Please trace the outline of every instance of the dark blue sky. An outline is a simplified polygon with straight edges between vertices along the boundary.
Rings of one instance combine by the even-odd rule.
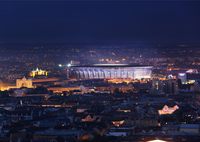
[[[0,1],[0,42],[58,42],[81,41],[130,41],[171,42],[177,41],[182,42],[200,42],[200,2],[191,0],[185,1],[148,1],[104,1],[83,1],[85,0],[77,1],[56,1],[39,0],[35,1],[27,1],[29,2],[21,1]]]

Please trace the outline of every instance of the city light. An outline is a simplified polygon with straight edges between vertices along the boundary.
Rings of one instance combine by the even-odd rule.
[[[151,140],[146,142],[167,142],[167,141],[157,139],[155,140]]]
[[[70,67],[73,66],[69,63],[68,65],[67,63],[67,67]]]
[[[134,0],[115,0],[94,2],[90,0],[78,0],[74,1],[62,0],[40,0],[28,2],[21,0],[20,2],[0,0],[0,109],[0,142],[19,142],[23,141],[40,142],[63,142],[67,141],[80,142],[89,141],[98,142],[136,142],[156,142],[193,141],[200,142],[200,13],[200,3],[195,0],[182,0],[159,2],[159,0],[143,0],[139,2]]]

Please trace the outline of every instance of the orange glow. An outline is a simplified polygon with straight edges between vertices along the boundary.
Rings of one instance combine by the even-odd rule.
[[[120,83],[124,83],[124,82],[128,84],[128,83],[133,82],[133,80],[127,79],[109,79],[108,82],[111,83],[119,84]]]
[[[159,115],[173,114],[175,111],[179,109],[180,108],[176,105],[173,107],[169,107],[166,105],[160,110],[158,110]]]
[[[118,127],[124,124],[124,120],[120,120],[118,121],[112,121],[112,123],[114,126]]]
[[[30,76],[33,77],[43,75],[47,76],[48,74],[48,72],[44,70],[42,70],[37,68],[37,69],[30,72]]]

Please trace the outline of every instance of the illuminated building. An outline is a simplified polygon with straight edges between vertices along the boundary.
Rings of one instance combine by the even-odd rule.
[[[39,76],[48,76],[48,72],[44,70],[38,69],[37,67],[37,69],[30,72],[30,76],[32,77]]]
[[[32,81],[31,79],[27,79],[24,77],[21,79],[17,79],[16,82],[16,88],[26,87],[27,88],[33,88]]]
[[[173,114],[175,111],[179,109],[180,108],[176,105],[172,107],[168,107],[166,104],[161,110],[158,110],[159,115]]]
[[[115,120],[117,121],[112,121],[112,124],[117,127],[118,127],[124,124],[125,121],[123,120],[117,120],[119,121]]]
[[[27,79],[24,77],[21,79],[17,79],[16,81],[16,85],[14,84],[8,84],[0,82],[0,91],[5,91],[6,90],[19,88],[24,87],[29,88],[33,88],[32,80],[31,79]]]
[[[16,81],[16,85],[12,84],[8,84],[0,83],[0,90],[3,91],[11,89],[14,89],[24,87],[29,88],[33,88],[32,80],[31,79],[27,79],[24,77],[21,79],[17,79]]]
[[[93,122],[98,119],[98,117],[89,115],[88,115],[84,118],[80,120],[83,122]]]
[[[152,70],[152,66],[139,66],[124,64],[95,64],[93,65],[74,66],[73,65],[67,66],[67,69],[69,78],[84,79],[147,79],[151,78]]]
[[[155,139],[157,140],[152,140],[146,142],[167,142],[163,140]]]
[[[197,72],[199,71],[191,69],[183,73],[179,73],[178,76],[178,77],[181,81],[182,84],[193,84],[197,81],[200,81],[200,73]]]
[[[182,84],[186,84],[187,82],[187,80],[186,73],[179,73],[178,75],[178,79],[180,79]]]

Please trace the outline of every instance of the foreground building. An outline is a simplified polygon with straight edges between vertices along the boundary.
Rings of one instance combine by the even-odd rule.
[[[69,78],[84,79],[146,79],[151,78],[152,70],[152,66],[131,65],[127,64],[95,64],[93,65],[74,66],[68,66],[67,70],[68,76]]]

